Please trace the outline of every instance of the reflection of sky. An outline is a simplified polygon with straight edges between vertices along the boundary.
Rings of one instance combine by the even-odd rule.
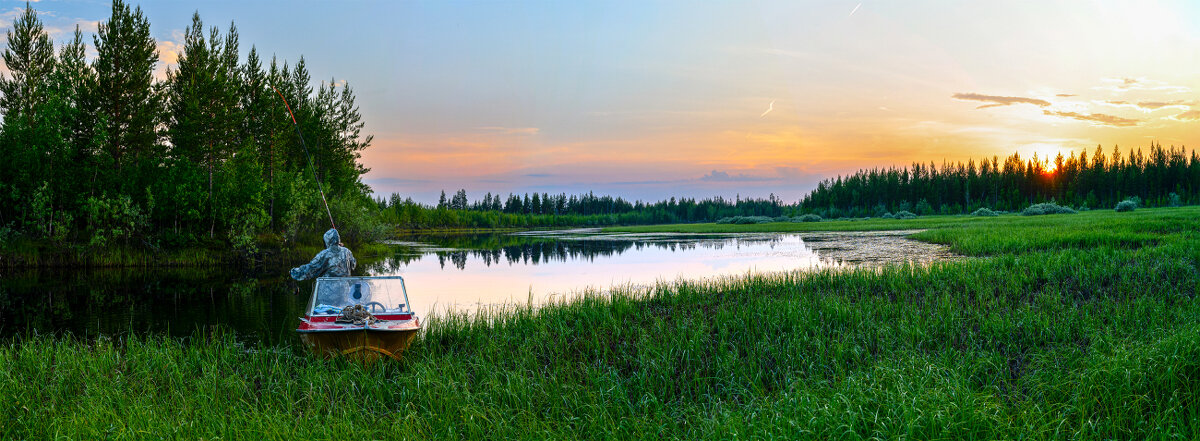
[[[486,265],[478,258],[469,258],[463,271],[451,265],[441,265],[436,255],[426,254],[395,273],[404,276],[414,309],[421,314],[450,307],[460,311],[474,310],[477,305],[529,302],[542,303],[558,295],[572,295],[588,289],[602,291],[612,287],[649,285],[659,281],[673,281],[681,278],[694,279],[826,267],[832,264],[824,261],[797,235],[783,235],[772,241],[731,239],[723,246],[701,246],[668,248],[653,246],[632,247],[621,253],[571,258],[564,260],[551,259],[535,265],[520,261]]]

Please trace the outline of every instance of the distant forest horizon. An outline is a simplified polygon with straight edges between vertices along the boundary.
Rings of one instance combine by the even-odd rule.
[[[444,190],[436,205],[418,203],[397,193],[375,200],[391,222],[416,228],[421,225],[492,225],[505,216],[578,216],[575,223],[631,224],[640,223],[709,222],[732,216],[797,216],[811,213],[825,218],[873,217],[907,210],[917,215],[964,214],[983,208],[1000,211],[1018,211],[1032,204],[1051,202],[1079,209],[1113,208],[1118,202],[1135,196],[1145,207],[1200,203],[1200,157],[1195,150],[1152,143],[1147,153],[1140,148],[1123,153],[1118,145],[1107,151],[1100,145],[1089,155],[1087,150],[1053,158],[1023,158],[1016,152],[1002,160],[998,157],[944,164],[914,162],[911,166],[863,169],[853,174],[828,178],[799,200],[789,203],[771,193],[765,198],[692,198],[668,196],[658,201],[643,201],[590,193],[571,195],[563,193],[484,194],[483,198],[471,200],[464,188],[448,196]],[[474,214],[450,215],[451,211]],[[483,213],[494,213],[491,217],[479,217]]]

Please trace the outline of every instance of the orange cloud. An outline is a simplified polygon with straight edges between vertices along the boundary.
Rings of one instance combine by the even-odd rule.
[[[1003,96],[985,95],[974,93],[956,93],[951,97],[960,100],[988,102],[993,104],[980,105],[977,109],[1011,105],[1021,103],[1033,104],[1042,107],[1051,106],[1050,102],[1043,100],[1034,98]]]
[[[1046,110],[1042,112],[1049,116],[1055,116],[1089,122],[1099,125],[1104,125],[1116,127],[1127,127],[1136,126],[1142,122],[1139,120],[1120,117],[1111,115],[1094,113],[1090,114],[1083,114],[1075,112],[1067,112]]]

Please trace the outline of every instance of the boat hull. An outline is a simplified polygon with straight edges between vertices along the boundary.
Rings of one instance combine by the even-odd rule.
[[[391,326],[384,329],[362,326],[349,329],[300,331],[300,338],[316,355],[327,358],[341,357],[364,362],[372,362],[386,358],[399,360],[402,352],[407,349],[418,333],[420,328],[415,322],[405,326]]]

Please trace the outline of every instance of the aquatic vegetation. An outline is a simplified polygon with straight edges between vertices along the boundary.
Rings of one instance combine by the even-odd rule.
[[[1034,204],[1024,209],[1021,213],[1024,216],[1046,215],[1055,214],[1077,214],[1076,210],[1050,202],[1048,203],[1044,203]]]
[[[978,258],[933,264],[675,282],[621,292],[611,297],[591,296],[539,309],[516,305],[475,314],[430,317],[427,331],[400,362],[366,366],[316,359],[288,348],[246,347],[226,336],[201,334],[185,340],[144,337],[80,340],[69,337],[30,336],[0,346],[0,439],[182,437],[212,439],[389,438],[400,432],[411,438],[723,438],[734,432],[745,438],[834,439],[1140,439],[1195,438],[1200,407],[1200,304],[1195,298],[1200,275],[1199,207],[1141,210],[1125,215],[1102,209],[1072,216],[930,217],[852,222],[674,225],[676,231],[864,228],[869,229],[927,228],[914,236]]]

